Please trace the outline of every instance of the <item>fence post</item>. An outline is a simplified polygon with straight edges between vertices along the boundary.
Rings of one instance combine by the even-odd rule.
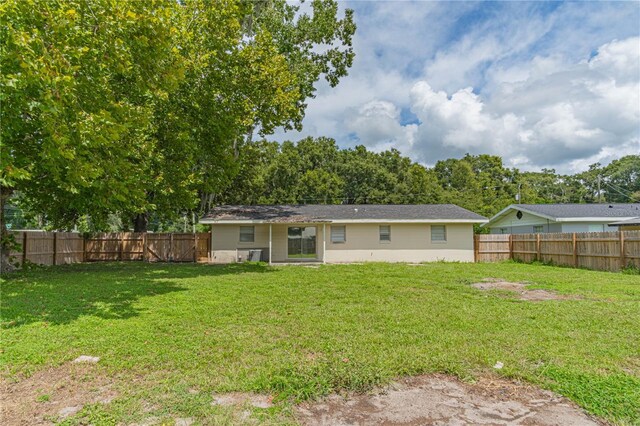
[[[513,260],[513,235],[511,234],[509,234],[508,244],[509,254],[509,260]]]
[[[540,234],[536,234],[536,259],[537,261],[541,261],[541,249],[540,238]]]
[[[170,233],[170,242],[169,246],[168,259],[167,259],[170,263],[173,259],[173,240],[174,234],[172,233]]]
[[[143,247],[142,260],[144,263],[147,259],[147,234],[145,231],[142,236],[142,243]]]
[[[22,254],[22,265],[24,266],[25,263],[27,259],[27,247],[28,233],[25,231],[23,231],[23,235]]]
[[[87,236],[83,234],[82,256],[82,261],[84,264],[87,260],[87,252],[86,248]]]
[[[573,253],[573,262],[574,268],[577,268],[578,266],[577,245],[577,237],[575,231],[572,235]]]
[[[620,236],[619,234],[620,241],[619,239],[620,247],[620,255],[621,269],[627,268],[626,267],[626,262],[624,238],[624,231],[619,231]]]
[[[57,249],[57,232],[54,231],[53,234],[53,252],[52,265],[56,265]]]
[[[194,253],[193,257],[194,259],[194,263],[197,263],[198,259],[198,234],[196,233],[194,233]]]
[[[123,251],[123,237],[124,233],[119,233],[118,250],[118,260],[121,261],[122,261]]]

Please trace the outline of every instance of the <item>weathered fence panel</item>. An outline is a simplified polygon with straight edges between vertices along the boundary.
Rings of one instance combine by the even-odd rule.
[[[119,233],[99,233],[93,234],[86,238],[86,261],[122,261],[143,260],[143,233],[123,232]]]
[[[146,246],[147,260],[151,262],[167,262],[171,261],[172,249],[172,238],[171,234],[147,234]]]
[[[617,232],[597,232],[593,233],[577,233],[577,266],[589,269],[616,271],[622,268],[621,257],[620,237]]]
[[[208,262],[210,258],[210,254],[211,240],[210,241],[211,234],[207,233],[197,233],[195,237],[196,239],[196,262]]]
[[[84,261],[84,241],[83,237],[80,233],[72,232],[66,232],[62,233],[55,233],[56,241],[55,264],[58,265],[63,264],[80,263]]]
[[[193,234],[184,234],[174,233],[173,236],[173,261],[178,262],[193,262],[195,258],[196,254],[196,242]]]
[[[512,234],[512,250],[509,258],[527,263],[537,260],[538,252],[538,241],[537,234],[531,235],[533,234]]]
[[[622,234],[621,243],[623,246],[624,262],[624,267],[634,267],[640,269],[640,231],[627,231]]]
[[[488,262],[512,259],[528,263],[535,261],[547,262],[559,265],[577,267],[596,270],[617,271],[631,266],[640,267],[640,231],[625,231],[621,232],[561,233],[515,234],[510,236],[506,235],[475,235],[476,262]],[[506,246],[510,247],[505,255]]]
[[[15,262],[22,265],[25,260],[39,265],[50,265],[86,262],[112,261],[208,262],[209,258],[210,233],[135,233],[131,232],[109,233],[97,233],[86,236],[75,232],[13,231],[13,235],[19,247],[10,253]]]
[[[510,235],[504,234],[484,234],[480,235],[475,235],[475,256],[476,262],[496,262],[510,259]]]

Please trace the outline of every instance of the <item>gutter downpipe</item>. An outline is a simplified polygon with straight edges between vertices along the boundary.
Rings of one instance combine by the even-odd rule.
[[[271,265],[272,263],[272,223],[269,223],[269,245],[268,264]]]

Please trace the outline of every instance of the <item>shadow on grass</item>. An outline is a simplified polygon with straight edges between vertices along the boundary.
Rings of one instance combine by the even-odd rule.
[[[126,319],[139,315],[141,311],[133,305],[140,298],[189,290],[176,280],[209,276],[214,277],[233,274],[273,272],[271,268],[264,264],[255,263],[223,265],[181,264],[153,264],[138,262],[123,262],[121,263],[93,263],[36,268],[32,270],[18,272],[4,277],[1,283],[2,302],[0,308],[1,328],[12,328],[36,322],[42,322],[50,324],[66,324],[72,322],[82,316],[93,316],[105,319]]]

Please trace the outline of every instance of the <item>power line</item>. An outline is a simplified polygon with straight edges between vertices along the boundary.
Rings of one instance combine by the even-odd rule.
[[[621,195],[625,197],[634,202],[639,202],[640,200],[635,198],[630,195],[624,193],[617,189],[612,185],[606,182],[605,181],[605,185],[608,186],[616,192]]]

